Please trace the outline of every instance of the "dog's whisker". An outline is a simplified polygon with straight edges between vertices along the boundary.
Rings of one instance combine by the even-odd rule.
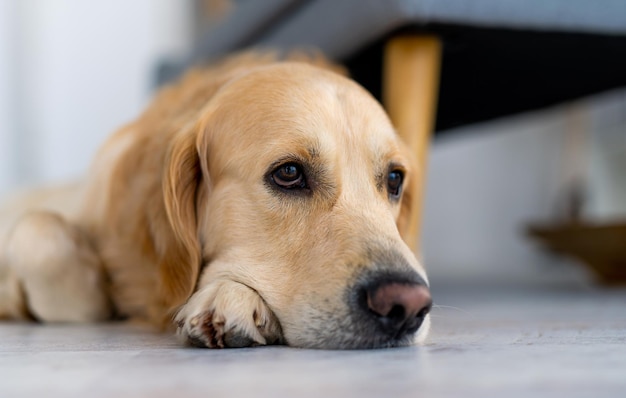
[[[444,309],[442,310],[449,309],[454,310],[462,313],[466,315],[468,315],[472,316],[474,315],[470,312],[461,308],[452,306],[442,305],[437,304],[433,304],[433,309]]]

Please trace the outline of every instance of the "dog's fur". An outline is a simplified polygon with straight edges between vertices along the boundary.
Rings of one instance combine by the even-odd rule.
[[[195,344],[209,347],[280,343],[303,347],[354,348],[412,344],[413,336],[396,340],[371,333],[373,326],[354,311],[356,288],[376,275],[400,275],[412,280],[427,280],[424,271],[402,238],[415,184],[415,162],[399,140],[381,106],[357,84],[329,69],[335,68],[321,60],[277,62],[272,55],[244,54],[209,68],[192,70],[181,81],[162,90],[143,115],[114,134],[101,148],[87,176],[77,184],[15,196],[0,211],[0,318],[82,322],[121,318],[145,319],[157,324],[174,320],[180,334]],[[308,189],[286,190],[274,184],[273,169],[290,162],[302,165],[308,182]],[[387,190],[387,174],[392,166],[405,172],[402,198],[396,200]],[[418,339],[426,337],[428,317],[417,333]]]

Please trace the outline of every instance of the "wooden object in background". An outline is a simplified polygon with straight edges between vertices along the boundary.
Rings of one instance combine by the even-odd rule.
[[[392,39],[386,44],[384,58],[383,95],[383,101],[391,119],[399,134],[413,152],[417,158],[419,169],[416,174],[418,181],[418,192],[412,199],[413,214],[409,224],[409,230],[406,240],[414,251],[419,250],[420,233],[426,172],[427,154],[433,129],[437,102],[441,56],[441,43],[438,38],[429,36],[399,36]]]
[[[531,226],[528,230],[529,235],[536,238],[553,251],[578,259],[592,270],[600,283],[608,285],[626,285],[626,222],[607,224],[593,224],[577,222],[572,222],[553,226]]]

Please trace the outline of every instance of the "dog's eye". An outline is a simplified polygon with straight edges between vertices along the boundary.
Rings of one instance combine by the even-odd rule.
[[[271,176],[274,183],[280,187],[286,189],[302,189],[307,188],[307,182],[302,169],[302,166],[296,163],[287,163],[280,166],[272,172]]]
[[[393,198],[397,198],[400,196],[402,189],[402,185],[404,178],[404,173],[400,170],[390,170],[387,181],[389,195]]]

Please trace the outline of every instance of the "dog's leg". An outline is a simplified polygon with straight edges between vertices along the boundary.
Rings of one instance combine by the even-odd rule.
[[[20,285],[17,277],[13,271],[9,268],[8,264],[4,259],[0,258],[0,319],[8,319],[21,320],[30,319],[26,306],[22,289]]]
[[[50,212],[40,211],[27,214],[18,221],[8,237],[3,265],[4,280],[0,280],[0,313],[5,308],[6,316],[17,318],[28,316],[24,310],[26,306],[32,316],[39,320],[49,322],[87,322],[107,319],[111,313],[111,306],[106,294],[105,277],[101,262],[84,234],[57,214]]]
[[[256,291],[243,284],[228,280],[218,280],[204,286],[194,294],[178,313],[176,317],[179,335],[192,345],[211,348],[242,347],[257,345],[278,344],[282,342],[282,333],[277,319]]]

